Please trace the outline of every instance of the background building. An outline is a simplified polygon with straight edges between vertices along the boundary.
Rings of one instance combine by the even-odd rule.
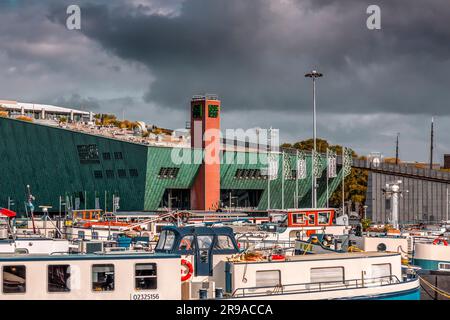
[[[60,199],[75,208],[100,208],[112,211],[113,196],[119,199],[120,211],[152,211],[164,208],[192,208],[192,190],[199,177],[202,164],[174,164],[171,158],[172,152],[176,148],[189,151],[194,149],[187,147],[158,146],[136,141],[126,141],[127,137],[104,136],[99,134],[64,128],[4,117],[0,117],[0,165],[1,169],[0,190],[0,206],[8,207],[8,198],[14,200],[15,205],[12,209],[24,212],[27,190],[26,186],[30,185],[32,194],[36,197],[35,206],[48,205],[53,207],[50,211],[59,211]],[[219,171],[219,196],[214,195],[207,209],[214,210],[220,207],[232,207],[264,209],[268,208],[268,194],[267,165],[263,163],[251,164],[250,157],[257,151],[237,151],[246,149],[228,141],[221,143],[221,158],[244,158],[244,163],[223,163],[214,169]],[[305,179],[296,179],[296,154],[286,155],[286,164],[278,151],[275,155],[278,166],[278,173],[275,179],[270,181],[270,208],[311,207],[311,169],[307,170],[308,174]],[[319,181],[318,206],[325,206],[326,202],[325,172],[322,177]],[[341,172],[338,176],[330,180],[329,187],[330,195],[341,182]],[[306,155],[307,168],[311,167],[310,157]],[[201,192],[209,193],[209,188],[202,188]],[[290,174],[283,174],[283,170],[289,170]],[[322,171],[326,168],[323,162]],[[298,198],[295,193],[298,188]]]
[[[379,223],[388,223],[391,215],[390,201],[386,197],[383,191],[388,183],[398,181],[402,181],[400,187],[402,194],[399,200],[399,222],[404,223],[437,222],[449,219],[449,200],[448,189],[450,186],[450,173],[441,171],[418,168],[406,165],[383,164],[376,168],[371,168],[369,172],[366,201],[367,209],[366,216],[373,221]]]
[[[0,110],[5,110],[10,117],[25,116],[33,119],[50,120],[56,120],[65,117],[69,121],[92,121],[93,119],[94,113],[88,111],[84,111],[75,109],[56,106],[30,103],[26,103],[14,101],[6,100],[0,100]]]

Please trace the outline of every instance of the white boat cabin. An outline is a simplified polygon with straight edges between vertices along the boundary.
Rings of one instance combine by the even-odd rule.
[[[286,257],[285,261],[231,261],[226,263],[226,291],[231,299],[286,299],[305,300],[328,299],[387,299],[391,298],[406,299],[420,299],[418,278],[407,279],[403,278],[400,255],[395,253],[381,253],[377,252],[365,253],[332,253]]]
[[[134,253],[124,252],[126,253],[115,253],[47,255],[0,255],[0,281],[2,288],[0,294],[0,300],[34,299],[45,300],[66,300],[70,299],[83,300],[146,300],[181,299],[180,263],[180,259],[178,255],[164,254]]]

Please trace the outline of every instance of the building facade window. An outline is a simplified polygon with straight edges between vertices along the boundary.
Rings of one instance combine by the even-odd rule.
[[[126,176],[126,170],[124,169],[118,169],[118,177],[121,178],[125,178]]]
[[[137,169],[130,169],[129,171],[130,177],[138,177],[138,173]]]
[[[105,153],[103,153],[103,160],[111,160],[111,153],[107,152]]]
[[[77,149],[79,158],[81,164],[99,164],[100,162],[99,153],[97,145],[93,144],[89,145],[77,145]]]
[[[195,105],[194,104],[192,111],[192,117],[195,119],[201,119],[202,117],[202,106],[199,104]]]
[[[70,292],[70,265],[48,265],[48,292]]]
[[[96,264],[92,266],[92,291],[114,291],[115,283],[115,272],[113,264]]]
[[[297,178],[297,171],[298,170],[294,169],[292,171],[291,169],[291,174],[288,178],[288,180],[296,180]]]
[[[261,170],[259,169],[237,169],[235,173],[235,179],[266,179],[266,176],[262,175]]]
[[[177,178],[178,172],[179,172],[179,168],[173,167],[162,167],[159,172],[158,175],[159,178],[168,179],[173,179]]]
[[[96,179],[100,179],[103,178],[103,174],[102,171],[96,170],[94,172],[94,176]]]
[[[208,116],[211,118],[217,118],[219,113],[219,106],[215,105],[208,105]]]
[[[144,264],[135,264],[135,290],[142,290],[157,289],[157,268],[156,263],[148,263]]]
[[[26,293],[26,267],[23,265],[14,265],[12,266],[3,266],[3,273],[2,277],[3,281],[3,293],[7,294],[12,293]]]
[[[114,152],[114,158],[117,160],[121,160],[123,159],[123,155],[122,152]]]
[[[109,179],[114,178],[114,171],[112,170],[106,170],[106,178],[107,178]]]

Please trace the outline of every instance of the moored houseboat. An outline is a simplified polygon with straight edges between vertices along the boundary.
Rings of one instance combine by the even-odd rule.
[[[155,252],[180,254],[187,273],[182,276],[182,299],[215,298],[220,291],[219,298],[240,299],[412,299],[419,299],[419,281],[414,273],[408,274],[403,271],[400,253],[374,252],[362,252],[346,253],[336,252],[313,255],[288,256],[282,253],[240,250],[232,234],[232,229],[227,227],[216,228],[168,227],[163,230]]]
[[[181,299],[181,293],[180,287],[181,281],[178,276],[180,272],[180,258],[176,255],[166,254],[134,253],[126,252],[122,253],[113,253],[42,255],[21,254],[9,255],[0,255],[0,261],[2,289],[0,293],[0,299],[7,300],[21,299],[58,300],[142,300]]]

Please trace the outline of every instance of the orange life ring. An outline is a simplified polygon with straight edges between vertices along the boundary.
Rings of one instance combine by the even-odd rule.
[[[181,280],[182,282],[186,281],[191,277],[193,272],[193,268],[192,264],[188,261],[184,259],[181,260],[181,265],[187,267],[187,273],[184,275],[182,275]]]
[[[445,239],[437,238],[433,241],[433,245],[437,245],[441,243],[442,242],[444,246],[448,246],[448,242]]]

